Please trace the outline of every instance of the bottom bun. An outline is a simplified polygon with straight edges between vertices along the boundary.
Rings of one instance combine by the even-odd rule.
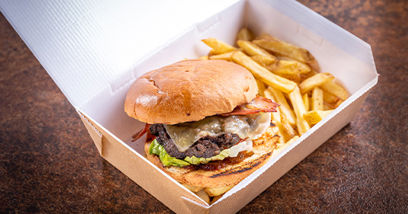
[[[188,168],[172,167],[164,167],[161,162],[158,156],[149,154],[148,149],[149,151],[150,142],[145,144],[145,150],[148,160],[156,165],[176,180],[192,191],[197,192],[203,190],[210,196],[216,196],[221,195],[230,189],[257,169],[266,163],[278,146],[279,137],[277,134],[277,127],[269,127],[261,137],[253,141],[253,154],[247,157],[240,162],[232,164],[226,164],[218,169],[214,170],[208,170]]]

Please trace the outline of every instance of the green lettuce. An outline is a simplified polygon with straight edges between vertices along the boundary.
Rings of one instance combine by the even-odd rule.
[[[231,152],[232,154],[231,148],[223,150],[219,154],[209,158],[201,158],[193,156],[191,157],[185,157],[185,159],[184,160],[178,159],[169,155],[166,151],[163,146],[158,143],[156,139],[154,140],[153,140],[149,148],[149,153],[152,154],[158,155],[161,161],[164,166],[173,166],[182,167],[187,166],[191,164],[194,165],[205,164],[211,161],[222,160],[230,156]]]
[[[163,146],[158,143],[156,139],[154,140],[153,140],[149,148],[149,153],[152,154],[158,155],[161,161],[164,166],[172,166],[183,167],[191,164],[187,162],[170,156],[165,150]]]

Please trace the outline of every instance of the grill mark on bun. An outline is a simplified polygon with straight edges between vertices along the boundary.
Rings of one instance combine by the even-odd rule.
[[[246,164],[247,165],[237,167],[230,170],[227,170],[223,172],[210,176],[210,178],[215,178],[221,176],[225,176],[229,175],[242,173],[246,171],[250,170],[255,167],[262,163],[266,159],[273,153],[271,152],[269,152],[254,160],[250,163]],[[254,163],[255,162],[257,163]]]

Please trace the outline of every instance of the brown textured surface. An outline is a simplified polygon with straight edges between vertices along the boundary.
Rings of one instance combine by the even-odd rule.
[[[381,75],[379,83],[367,99],[363,107],[351,123],[334,136],[298,165],[241,210],[242,213],[255,212],[298,212],[313,213],[318,212],[363,213],[408,213],[408,81],[408,1],[310,1],[302,0],[301,2],[371,44],[374,54],[378,71]],[[0,17],[0,154],[0,212],[33,212],[37,211],[50,213],[71,212],[119,212],[123,213],[136,212],[156,212],[171,213],[169,209],[109,164],[99,157],[96,149],[76,113],[44,70],[4,18]]]

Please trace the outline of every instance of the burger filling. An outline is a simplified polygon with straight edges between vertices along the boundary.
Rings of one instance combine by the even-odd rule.
[[[199,121],[183,123],[174,125],[154,124],[150,126],[150,133],[157,137],[150,146],[149,153],[158,155],[164,166],[184,166],[192,164],[202,164],[217,160],[222,160],[228,157],[236,157],[239,152],[252,150],[252,140],[261,136],[270,125],[271,113],[255,113],[257,114],[224,116],[211,116]]]

